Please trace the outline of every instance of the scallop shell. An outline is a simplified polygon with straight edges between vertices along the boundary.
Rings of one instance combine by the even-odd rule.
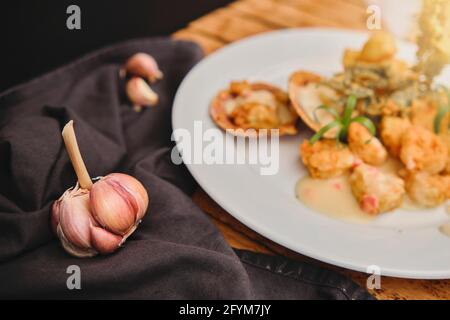
[[[229,94],[229,90],[227,89],[219,92],[213,100],[210,106],[210,114],[213,120],[217,125],[219,127],[225,130],[232,129],[230,130],[242,129],[235,125],[228,116],[224,108],[224,103],[225,99],[223,97]],[[254,83],[250,84],[252,91],[260,90],[269,91],[276,96],[282,96],[287,94],[281,90],[274,86],[264,83]],[[279,127],[279,136],[288,135],[293,135],[297,134],[296,122],[295,124],[290,124]],[[235,131],[237,132],[231,132],[231,133],[238,136],[255,136],[250,132]],[[289,108],[293,114],[296,114],[291,104],[289,104]],[[257,129],[254,130],[258,131]]]
[[[310,83],[318,83],[322,81],[322,77],[316,74],[305,71],[298,71],[290,75],[288,92],[291,104],[304,123],[315,132],[319,131],[323,126],[323,124],[319,123],[314,119],[309,116],[308,112],[304,109],[300,103],[297,98],[298,94],[298,90],[302,87],[307,85]],[[332,130],[324,134],[324,138],[335,138],[336,132]]]

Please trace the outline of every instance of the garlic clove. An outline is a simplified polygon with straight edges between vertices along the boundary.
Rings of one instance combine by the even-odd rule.
[[[146,79],[151,83],[163,78],[163,74],[160,70],[156,61],[153,57],[145,53],[136,53],[128,59],[126,63],[124,68],[126,73],[128,73],[139,76]]]
[[[126,89],[127,95],[131,102],[136,106],[153,106],[157,104],[159,100],[158,96],[142,78],[134,77],[127,82]]]
[[[91,215],[89,207],[89,193],[77,190],[67,194],[64,198],[60,200],[59,209],[59,226],[66,239],[75,246],[79,248],[87,248],[91,247],[90,242],[90,233]]]
[[[59,224],[59,220],[60,204],[60,200],[56,200],[53,204],[52,206],[51,213],[51,227],[52,231],[56,234],[57,232],[57,228]]]
[[[79,248],[72,244],[65,236],[63,231],[62,230],[60,225],[58,225],[56,234],[60,240],[60,242],[65,251],[71,255],[75,257],[82,258],[87,258],[92,257],[98,254],[99,253],[95,250],[91,248]]]
[[[107,176],[108,180],[121,184],[123,188],[124,188],[131,194],[135,195],[135,199],[137,203],[137,207],[136,216],[135,222],[139,222],[144,216],[146,212],[148,207],[149,199],[148,194],[142,183],[135,178],[129,175],[120,173],[112,173]]]
[[[97,227],[92,225],[90,230],[91,234],[91,241],[94,248],[101,254],[108,254],[113,252],[119,248],[123,241],[123,238],[108,231],[100,227]]]
[[[117,234],[123,235],[134,225],[136,217],[136,211],[138,206],[133,195],[132,195],[117,182],[109,181],[107,177],[104,177],[93,185],[90,195],[91,208],[96,221],[102,226],[108,230]]]
[[[148,205],[148,195],[142,184],[136,179],[128,175],[119,173],[113,173],[103,178],[94,184],[90,193],[90,203],[92,212],[96,221],[102,225],[106,229],[120,235],[128,235],[131,229],[135,227],[146,213]]]

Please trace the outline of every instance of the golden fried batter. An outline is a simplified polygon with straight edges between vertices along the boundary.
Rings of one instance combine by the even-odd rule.
[[[385,116],[382,120],[380,126],[380,135],[385,147],[388,149],[389,153],[395,157],[397,157],[400,155],[401,145],[402,136],[411,125],[410,121],[406,118],[404,118]]]
[[[423,171],[432,174],[437,174],[444,170],[447,164],[448,152],[448,148],[441,138],[436,135],[432,132],[420,126],[412,126],[406,130],[406,131],[402,137],[401,143],[402,145],[400,155],[400,159],[409,171]]]
[[[229,88],[229,93],[236,96],[239,96],[244,94],[252,89],[250,84],[246,81],[232,81]]]
[[[446,195],[447,199],[450,199],[450,175],[444,175],[443,177],[445,185],[446,185]]]
[[[350,125],[348,135],[348,141],[350,150],[359,158],[366,163],[377,166],[382,165],[386,160],[388,155],[386,150],[379,140],[375,137],[373,137],[370,133],[365,127],[358,123],[355,122]]]
[[[384,212],[393,210],[401,206],[402,204],[405,192],[404,184],[403,180],[393,175],[383,173],[378,168],[364,164],[361,164],[355,168],[349,179],[352,190],[352,192],[360,205],[361,209],[369,214],[375,215]]]
[[[414,100],[411,109],[411,121],[413,125],[421,126],[431,131],[435,130],[434,129],[434,122],[437,112],[437,107],[432,103],[424,99],[419,100]]]
[[[269,106],[257,103],[246,103],[235,107],[231,114],[231,118],[233,118],[235,124],[239,127],[244,129],[248,129],[252,128],[257,129],[269,129],[278,127],[279,125],[276,109],[269,107]]]
[[[446,167],[445,168],[444,173],[449,174],[450,174],[450,132],[448,132],[440,135],[441,138],[446,145],[448,150],[448,154]]]
[[[373,63],[379,62],[384,60],[393,58],[397,51],[395,40],[391,34],[384,32],[375,32],[364,45],[359,57],[360,60]]]
[[[405,179],[406,189],[410,198],[417,204],[424,207],[436,207],[443,203],[446,199],[449,185],[448,185],[446,177],[439,175],[434,175],[424,172],[407,172]]]
[[[335,140],[325,139],[326,140],[321,140],[313,144],[306,140],[300,145],[300,153],[304,164],[313,178],[326,179],[342,175],[348,171],[355,164],[355,157],[347,147],[336,142]]]

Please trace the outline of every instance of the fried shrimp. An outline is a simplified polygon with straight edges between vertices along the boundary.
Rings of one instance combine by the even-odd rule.
[[[445,168],[444,173],[449,174],[450,174],[450,132],[449,132],[441,135],[441,139],[443,140],[447,147],[448,151],[447,163]]]
[[[372,136],[368,130],[365,127],[358,123],[355,122],[350,125],[348,135],[348,141],[350,150],[365,163],[377,166],[382,165],[387,159],[388,154],[386,150],[382,144],[377,138]]]
[[[402,204],[405,193],[404,181],[394,175],[386,174],[382,172],[377,168],[366,164],[362,164],[357,166],[351,175],[349,180],[353,194],[357,200],[362,210],[369,214],[374,215],[393,210],[401,206]]]
[[[400,159],[409,171],[423,171],[432,174],[438,174],[446,168],[448,157],[448,149],[443,140],[432,132],[420,126],[410,126],[402,136],[401,144]]]
[[[432,103],[423,99],[418,100],[414,100],[412,104],[411,111],[411,121],[413,125],[421,126],[433,132],[434,120],[437,113],[437,107]]]
[[[306,140],[300,145],[300,152],[302,160],[304,164],[313,178],[326,179],[339,176],[349,171],[355,162],[355,157],[347,147],[338,143],[334,140],[328,139],[321,140],[313,144]]]
[[[444,182],[446,186],[446,195],[447,199],[450,199],[450,175],[445,175],[444,177],[443,175]]]
[[[400,154],[402,137],[405,132],[411,125],[410,121],[406,118],[394,117],[389,116],[385,116],[382,120],[380,126],[380,134],[382,141],[389,152],[389,153],[395,157],[398,157]]]
[[[450,185],[448,183],[448,177],[438,175],[434,175],[424,172],[408,172],[405,176],[406,189],[410,198],[417,204],[423,207],[434,207],[438,206],[444,202],[448,196],[448,189]]]

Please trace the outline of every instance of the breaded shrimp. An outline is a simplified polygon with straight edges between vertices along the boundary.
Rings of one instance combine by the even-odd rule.
[[[380,126],[380,136],[385,146],[388,150],[390,154],[397,158],[400,154],[402,136],[411,125],[409,119],[397,117],[385,116],[382,120]]]
[[[437,174],[444,170],[447,164],[448,154],[448,149],[443,140],[432,132],[420,126],[412,126],[406,130],[406,131],[402,137],[401,143],[402,145],[400,155],[401,160],[409,171],[423,171],[432,174]]]
[[[348,135],[348,141],[350,150],[365,163],[377,166],[381,165],[386,161],[388,154],[386,150],[379,140],[375,137],[373,137],[370,133],[365,127],[358,123],[355,122],[350,125]]]
[[[374,215],[393,210],[401,206],[405,194],[404,181],[400,178],[390,174],[386,174],[382,172],[377,168],[366,164],[362,164],[357,166],[351,175],[349,180],[353,194],[357,200],[362,210],[369,214]]]
[[[450,199],[450,175],[444,175],[443,177],[445,185],[446,185],[446,195],[447,199]]]
[[[422,99],[423,100],[414,100],[411,107],[411,121],[413,125],[421,126],[431,131],[435,130],[434,129],[434,120],[436,116],[437,112],[437,107],[433,104],[426,100]]]
[[[313,144],[306,140],[300,145],[300,152],[302,160],[304,164],[313,178],[326,179],[342,175],[348,171],[355,164],[355,157],[347,147],[338,143],[334,140],[327,139],[318,141]]]
[[[444,202],[448,196],[447,194],[449,189],[448,178],[440,175],[434,175],[424,172],[408,172],[405,177],[406,189],[410,198],[417,204],[423,207],[434,207],[438,206]]]
[[[447,162],[446,167],[444,171],[445,174],[450,174],[450,132],[446,133],[445,133],[441,135],[440,135],[442,139],[447,146],[448,152]]]

